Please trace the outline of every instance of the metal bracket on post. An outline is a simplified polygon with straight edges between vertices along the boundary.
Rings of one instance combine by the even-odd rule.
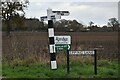
[[[70,71],[69,63],[70,59],[69,61],[69,50],[67,50],[67,71],[68,75]]]
[[[95,48],[94,53],[94,74],[97,75],[97,52]]]

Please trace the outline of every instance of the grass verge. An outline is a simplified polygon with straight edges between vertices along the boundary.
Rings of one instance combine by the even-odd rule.
[[[44,65],[42,64],[31,64],[27,66],[10,66],[6,64],[3,64],[2,69],[2,76],[10,78],[93,78],[94,76],[94,65],[90,63],[88,64],[87,62],[87,64],[80,61],[76,61],[72,60],[70,63],[70,72],[71,73],[67,74],[66,64],[62,65],[63,66],[58,65],[58,69],[56,70],[51,70],[49,65],[45,64]],[[118,65],[117,61],[100,60],[99,60],[97,65],[97,69],[98,75],[95,77],[102,78],[117,78],[118,76]]]

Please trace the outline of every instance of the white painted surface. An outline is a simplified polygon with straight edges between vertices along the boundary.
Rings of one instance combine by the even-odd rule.
[[[64,16],[68,16],[70,14],[69,11],[53,11],[52,10],[53,14]],[[66,14],[66,12],[67,12],[67,13]]]
[[[51,61],[51,69],[57,69],[57,65],[56,61]]]
[[[56,52],[55,49],[55,45],[53,44],[54,45],[49,45],[50,49],[49,47],[50,50],[50,53],[55,53]]]
[[[53,28],[49,28],[48,31],[49,37],[54,37],[54,29]]]
[[[69,54],[88,54],[89,55],[94,54],[94,51],[69,51]]]
[[[47,11],[47,17],[45,16],[44,15],[42,19],[41,17],[41,21],[45,21],[50,20],[56,21],[56,19],[61,19],[61,16],[68,16],[70,14],[69,11],[52,11],[52,9],[48,8]]]
[[[48,10],[47,8],[47,16],[48,20],[51,20],[52,11],[53,10],[49,8]]]
[[[71,44],[71,36],[55,36],[54,38],[55,40],[55,44]]]
[[[71,46],[70,45],[66,45],[68,46],[68,49],[69,51]]]

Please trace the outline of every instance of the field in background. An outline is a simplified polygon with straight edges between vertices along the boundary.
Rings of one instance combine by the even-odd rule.
[[[2,76],[10,76],[11,72],[9,69],[18,69],[15,67],[18,67],[23,66],[28,67],[33,64],[41,64],[37,66],[43,65],[41,66],[47,65],[49,70],[50,66],[49,65],[50,61],[50,57],[49,50],[48,45],[49,47],[48,40],[48,33],[44,32],[12,32],[11,35],[11,37],[6,37],[4,32],[3,34],[2,41],[3,39],[2,45],[2,49],[3,67],[3,72],[6,73]],[[116,32],[81,32],[77,33],[73,32],[64,32],[66,33],[60,32],[56,32],[55,35],[70,35],[72,38],[71,50],[92,50],[97,49],[97,59],[100,60],[107,60],[111,62],[111,61],[117,60],[118,52],[118,33]],[[77,61],[82,61],[82,65],[84,63],[86,64],[89,63],[91,64],[93,60],[93,57],[89,56],[81,56],[73,55],[75,56],[70,56],[71,61],[75,61],[72,63],[74,63]],[[66,52],[64,51],[60,51],[62,52],[57,52],[56,57],[59,67],[60,65],[64,65],[62,67],[63,69],[66,68]],[[11,66],[7,69],[10,71],[10,73],[7,73],[5,72],[8,66]],[[115,75],[118,73],[115,71],[113,70],[114,71],[110,73],[114,75]],[[80,67],[81,64],[79,64],[77,63],[73,65]],[[17,75],[14,71],[12,71],[13,73]],[[84,73],[80,73],[83,75],[84,75]],[[115,70],[117,70],[116,68],[115,66]],[[79,75],[81,74],[77,74],[75,75]],[[55,76],[59,76],[59,73],[58,75]],[[62,73],[66,71],[61,72]],[[92,71],[88,72],[91,73],[91,72]],[[49,76],[52,77],[52,76],[53,75]],[[75,70],[76,71],[79,69]],[[109,63],[111,64],[113,63]],[[116,63],[115,65],[117,65]],[[113,73],[115,72],[115,74]],[[93,64],[92,65],[93,67]]]

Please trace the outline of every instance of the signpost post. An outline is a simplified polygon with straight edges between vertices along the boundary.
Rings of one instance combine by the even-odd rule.
[[[69,63],[69,50],[67,50],[67,73],[69,74],[70,71],[69,66],[70,66]]]
[[[55,38],[55,46],[56,50],[61,51],[66,51],[67,53],[67,72],[69,75],[70,70],[69,69],[69,51],[71,47],[70,45],[71,43],[71,36],[55,36],[54,40]]]
[[[97,52],[98,51],[94,50],[94,74],[97,75]]]
[[[57,68],[56,56],[55,55],[56,49],[60,50],[61,47],[61,50],[65,50],[70,49],[70,47],[68,44],[66,48],[66,44],[68,43],[67,41],[69,40],[68,37],[62,36],[62,38],[57,36],[57,37],[58,38],[54,37],[54,30],[53,25],[53,21],[56,21],[56,19],[61,19],[61,16],[68,16],[70,14],[69,11],[52,11],[52,9],[47,9],[47,16],[44,16],[40,17],[41,21],[48,21],[48,28],[49,42],[50,55],[51,69],[56,70]],[[55,48],[55,44],[61,44],[60,42],[65,43],[65,45],[61,45],[64,47],[62,47],[59,45],[58,48]]]

